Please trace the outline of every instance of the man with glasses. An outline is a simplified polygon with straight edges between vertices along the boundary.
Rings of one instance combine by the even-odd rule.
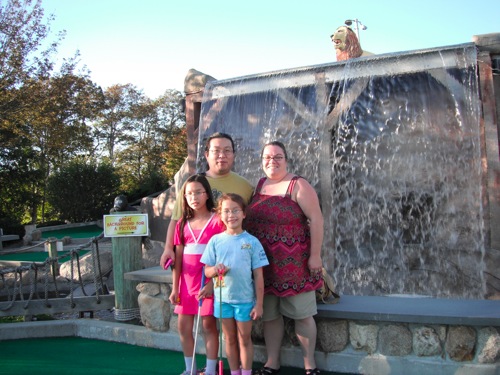
[[[224,193],[235,193],[243,197],[248,204],[253,192],[253,187],[246,179],[232,171],[234,164],[235,151],[233,139],[229,134],[217,132],[211,135],[207,140],[205,146],[205,155],[208,165],[208,169],[205,174],[211,187],[213,197],[215,202]],[[180,200],[177,198],[173,211],[167,232],[164,250],[160,260],[160,264],[163,268],[168,259],[175,261],[175,255],[173,241],[176,223],[182,216]]]

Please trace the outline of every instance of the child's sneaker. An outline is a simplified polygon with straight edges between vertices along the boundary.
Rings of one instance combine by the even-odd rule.
[[[202,369],[197,370],[197,375],[217,375],[215,374],[211,374],[206,372],[206,368],[202,368]]]
[[[196,371],[196,375],[211,375],[213,374],[205,373],[205,368],[197,370]],[[181,374],[179,375],[191,375],[191,372],[187,370],[186,370]]]

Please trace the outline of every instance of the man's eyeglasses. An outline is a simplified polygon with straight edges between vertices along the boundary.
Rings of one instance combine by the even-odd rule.
[[[220,212],[225,215],[226,215],[226,216],[230,214],[237,215],[241,212],[243,211],[240,209],[234,209],[232,210],[224,210]]]
[[[283,160],[285,156],[279,155],[276,156],[263,156],[262,159],[264,161],[269,161],[273,160],[279,162]]]
[[[210,149],[209,152],[213,155],[218,155],[222,154],[226,156],[232,155],[234,151],[231,149]]]
[[[195,191],[193,192],[189,192],[184,194],[185,197],[187,198],[192,197],[196,197],[207,192],[203,191]]]

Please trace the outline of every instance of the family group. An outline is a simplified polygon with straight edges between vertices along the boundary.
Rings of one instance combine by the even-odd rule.
[[[216,375],[222,336],[217,327],[217,319],[220,320],[226,343],[226,356],[232,375],[267,375],[280,373],[280,349],[285,330],[283,316],[294,320],[296,334],[302,350],[306,375],[319,374],[314,357],[317,331],[313,316],[317,314],[315,290],[323,286],[321,248],[323,240],[323,219],[317,194],[312,186],[304,179],[287,170],[288,156],[284,145],[278,141],[267,143],[261,151],[261,164],[265,176],[259,180],[255,188],[243,177],[232,171],[236,152],[233,137],[224,133],[214,133],[207,139],[204,152],[208,165],[208,171],[188,177],[178,196],[167,232],[165,247],[160,262],[162,267],[171,260],[173,280],[170,301],[175,307],[174,311],[178,316],[178,329],[186,366],[182,375]],[[252,371],[253,347],[251,335],[253,321],[260,319],[263,323],[267,360],[262,368]],[[205,369],[197,370],[194,355],[197,336],[192,334],[196,317],[201,320],[206,352]]]

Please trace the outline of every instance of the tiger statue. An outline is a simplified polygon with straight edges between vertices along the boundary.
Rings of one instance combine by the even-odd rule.
[[[362,56],[372,55],[372,53],[364,51],[362,49],[358,39],[354,31],[350,28],[346,26],[341,26],[336,29],[336,31],[331,35],[331,39],[334,45],[336,51],[336,55],[337,61],[342,61],[347,60],[351,58],[356,58]]]

